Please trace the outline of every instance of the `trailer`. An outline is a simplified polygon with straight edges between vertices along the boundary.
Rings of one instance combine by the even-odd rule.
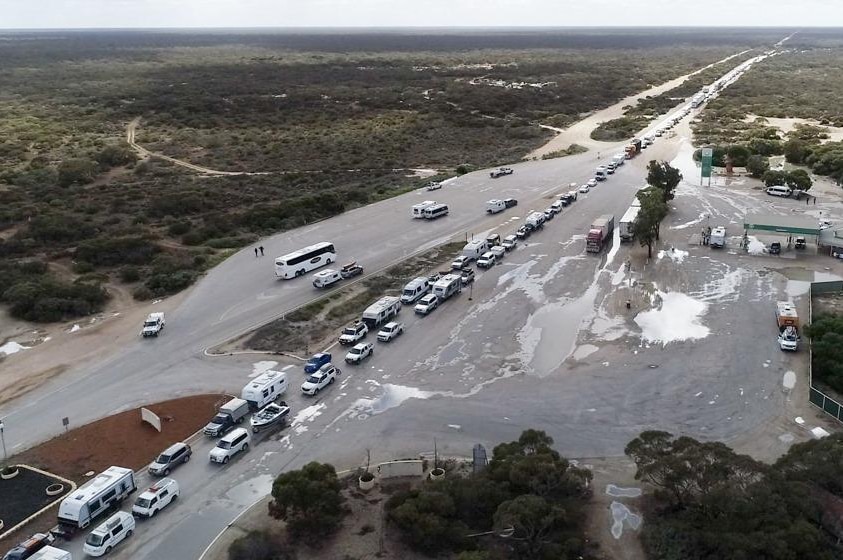
[[[797,312],[793,303],[792,302],[776,302],[776,311],[775,311],[777,323],[780,331],[782,331],[787,327],[792,327],[799,328],[799,320]]]
[[[387,322],[399,314],[401,307],[401,301],[399,297],[393,296],[384,296],[367,308],[362,315],[362,322],[371,330],[378,326]]]
[[[436,295],[440,302],[448,299],[452,296],[461,292],[462,286],[462,279],[461,275],[455,274],[446,274],[433,284],[433,294]]]
[[[603,248],[610,241],[614,227],[614,216],[610,214],[605,214],[596,219],[591,225],[586,237],[586,246],[587,252],[600,253]]]
[[[623,242],[632,240],[634,236],[634,223],[640,210],[640,204],[637,205],[633,204],[623,215],[619,223],[619,230],[620,240]]]
[[[68,540],[76,531],[88,527],[92,521],[118,504],[136,490],[136,484],[133,470],[117,466],[111,466],[67,496],[60,503],[58,515],[58,525],[50,531],[54,534]]]

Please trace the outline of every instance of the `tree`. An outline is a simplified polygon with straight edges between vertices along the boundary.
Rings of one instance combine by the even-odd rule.
[[[787,173],[786,178],[786,185],[792,189],[806,191],[810,189],[812,185],[812,180],[808,172],[803,169],[796,169]]]
[[[457,510],[453,499],[448,493],[435,488],[428,487],[393,496],[387,504],[388,517],[402,532],[403,538],[413,547],[429,555],[435,555],[442,552],[466,547],[465,537],[469,532],[468,527],[457,518]]]
[[[121,165],[126,165],[137,161],[137,156],[124,140],[118,144],[111,144],[102,149],[95,157],[96,160],[102,170],[106,170]]]
[[[650,188],[639,192],[637,195],[641,204],[639,212],[633,225],[633,231],[634,237],[638,239],[640,244],[648,248],[648,258],[652,258],[652,246],[659,237],[659,231],[661,222],[667,214],[668,208],[666,203],[663,199],[662,191],[655,188]]]
[[[229,546],[228,553],[228,560],[293,560],[295,556],[292,551],[288,550],[285,545],[266,531],[252,531],[247,534],[237,539]]]
[[[664,161],[658,162],[652,159],[648,165],[648,170],[647,183],[656,188],[662,193],[662,201],[667,202],[674,198],[674,191],[682,179],[682,175],[678,169],[674,168]]]
[[[553,505],[543,498],[535,495],[522,495],[500,505],[495,515],[494,524],[496,531],[503,531],[513,527],[514,531],[513,537],[522,553],[519,557],[528,558],[541,558],[545,548],[553,542],[553,532],[562,531],[567,521],[564,509],[557,505]]]
[[[786,184],[787,178],[787,173],[783,171],[777,170],[767,170],[762,176],[762,180],[767,187],[774,186],[782,186]]]
[[[311,462],[299,470],[283,473],[274,480],[272,491],[273,500],[269,505],[270,516],[286,521],[291,538],[297,539],[307,535],[309,544],[319,542],[318,537],[323,537],[331,534],[338,528],[346,512],[343,507],[343,498],[340,492],[341,488],[333,465]]]
[[[783,149],[786,161],[792,164],[802,164],[810,153],[810,150],[804,141],[796,138],[791,138],[784,144]]]
[[[752,177],[759,178],[763,176],[769,169],[769,160],[767,157],[756,154],[751,156],[747,159],[746,168]]]
[[[62,161],[58,169],[58,181],[60,186],[65,187],[77,184],[86,184],[92,182],[96,174],[96,164],[92,161],[88,159],[76,158]]]

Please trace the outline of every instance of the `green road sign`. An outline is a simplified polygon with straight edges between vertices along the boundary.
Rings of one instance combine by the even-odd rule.
[[[701,151],[701,178],[710,178],[712,173],[713,148],[703,148]]]

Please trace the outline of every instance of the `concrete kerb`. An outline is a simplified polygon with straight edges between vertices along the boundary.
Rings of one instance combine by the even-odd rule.
[[[370,273],[350,282],[326,292],[318,297],[301,304],[291,309],[278,314],[260,323],[253,325],[206,348],[203,352],[206,357],[217,357],[234,355],[236,352],[215,352],[214,349],[228,342],[260,328],[317,301],[331,297],[338,292],[381,274],[390,268],[409,260],[431,249],[432,248],[422,248],[401,258],[397,259]],[[253,353],[275,354],[289,356],[304,361],[304,359],[294,355],[282,352],[241,351],[242,354]],[[453,235],[438,245],[442,245],[458,238]]]
[[[0,534],[0,540],[20,529],[58,504],[66,495],[66,494],[49,503],[49,504],[10,528]],[[76,491],[77,486],[74,482],[57,475],[26,464],[18,464],[17,467],[24,468],[43,475],[60,481],[70,487],[70,492]]]

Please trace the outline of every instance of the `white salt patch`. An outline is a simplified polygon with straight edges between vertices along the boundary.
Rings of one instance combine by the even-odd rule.
[[[641,496],[642,492],[641,488],[627,488],[619,487],[613,484],[608,484],[605,491],[607,495],[615,497],[637,497]]]
[[[678,263],[682,263],[687,256],[689,255],[689,251],[684,251],[673,248],[670,250],[661,250],[656,257],[660,260],[666,257],[670,258],[673,262]]]
[[[802,425],[806,422],[805,421],[802,417],[796,417],[795,420],[796,423],[800,425]]]
[[[599,350],[600,349],[596,346],[588,344],[584,344],[577,347],[573,354],[574,359],[581,360]]]
[[[811,430],[811,432],[815,438],[819,439],[830,435],[829,432],[824,429],[820,427],[816,427]]]
[[[456,430],[460,430],[461,429],[461,425],[453,424],[448,424],[448,427]]]
[[[77,331],[81,330],[81,328],[78,324],[74,324],[69,331],[71,333],[77,332]]]
[[[708,305],[679,292],[658,292],[660,304],[657,308],[639,313],[634,320],[642,330],[642,339],[648,342],[660,343],[664,346],[671,342],[702,339],[710,335],[710,330],[700,322],[700,317],[706,312]]]
[[[613,521],[611,532],[614,538],[618,539],[622,536],[624,523],[634,530],[636,530],[640,527],[642,519],[639,515],[632,513],[628,507],[619,502],[613,501],[611,505],[611,509]]]
[[[676,226],[669,228],[673,230],[678,230],[685,229],[689,227],[699,223],[708,216],[706,213],[700,213],[699,217],[695,219]]]
[[[7,355],[11,355],[23,350],[29,349],[30,348],[17,343],[13,341],[10,341],[0,347],[0,353]]]
[[[312,405],[301,410],[295,415],[290,425],[293,427],[299,426],[305,422],[312,422],[317,417],[322,414],[322,411],[328,406],[322,403]]]
[[[794,389],[796,382],[796,373],[793,371],[787,371],[784,375],[782,383],[784,388],[789,389]]]
[[[766,249],[764,244],[756,238],[752,236],[748,236],[749,243],[748,252],[753,255],[760,255],[764,253]]]
[[[355,406],[365,409],[367,414],[373,415],[382,413],[389,409],[399,406],[408,399],[426,399],[433,394],[416,388],[390,384],[383,384],[384,393],[376,399],[360,399]]]
[[[275,366],[279,363],[276,361],[260,361],[253,364],[253,368],[252,372],[248,377],[256,377],[271,370]]]

